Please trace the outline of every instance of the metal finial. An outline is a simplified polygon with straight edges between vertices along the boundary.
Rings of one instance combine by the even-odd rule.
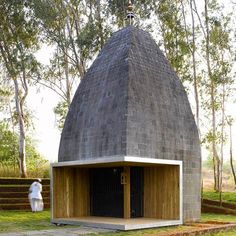
[[[131,0],[129,0],[128,6],[127,9],[127,14],[126,19],[130,20],[129,21],[129,25],[132,25],[132,21],[134,17],[133,8],[133,6]]]

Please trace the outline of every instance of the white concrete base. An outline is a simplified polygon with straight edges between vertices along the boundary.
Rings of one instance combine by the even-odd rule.
[[[181,220],[160,220],[152,218],[139,218],[125,219],[121,218],[101,217],[96,217],[90,216],[92,217],[87,217],[65,218],[60,218],[52,219],[51,223],[60,224],[81,225],[85,226],[103,228],[107,229],[120,230],[130,230],[141,229],[159,227],[169,226],[180,225],[182,224]]]

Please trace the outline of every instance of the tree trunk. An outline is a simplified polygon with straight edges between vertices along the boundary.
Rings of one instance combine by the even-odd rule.
[[[230,164],[234,180],[235,187],[236,189],[236,176],[233,163],[233,159],[232,148],[232,125],[231,120],[229,124],[230,132]]]
[[[217,153],[216,146],[216,123],[215,104],[215,83],[212,77],[211,67],[210,60],[210,55],[209,48],[210,44],[209,31],[209,27],[208,8],[208,2],[209,1],[205,0],[205,14],[206,34],[206,52],[207,66],[208,74],[210,81],[210,101],[211,107],[212,127],[212,137],[213,135],[212,142],[212,153],[213,157],[214,173],[214,187],[215,191],[219,192],[219,174],[220,170],[219,163],[219,157]]]
[[[219,175],[220,173],[219,181],[220,179],[219,183],[220,201],[220,206],[222,206],[222,192],[223,176],[223,166],[224,154],[223,150],[224,146],[224,132],[225,116],[225,85],[223,82],[223,86],[222,103],[222,113],[221,124],[222,122],[221,131],[221,153],[220,166],[220,170]]]
[[[23,113],[20,105],[19,90],[18,82],[16,78],[14,78],[13,81],[14,81],[15,93],[15,98],[16,110],[18,118],[19,130],[19,159],[20,175],[22,178],[26,178],[27,176],[26,168],[26,164],[25,145],[25,129],[24,124]]]
[[[192,44],[193,44],[191,52],[192,56],[193,68],[193,74],[194,88],[195,106],[195,111],[197,127],[199,132],[199,136],[200,136],[199,117],[199,103],[198,86],[197,78],[196,67],[196,63],[195,54],[196,50],[195,33],[195,23],[193,11],[193,6],[192,1],[194,0],[190,0],[191,17],[192,21]]]
[[[97,17],[99,32],[98,32],[100,39],[100,49],[102,49],[104,45],[104,41],[103,30],[102,22],[101,11],[101,4],[100,0],[97,0],[96,5],[97,3]]]
[[[70,106],[71,100],[71,89],[69,75],[69,68],[68,59],[66,55],[64,53],[64,58],[65,66],[64,64],[65,70],[66,86],[66,99],[68,107]]]

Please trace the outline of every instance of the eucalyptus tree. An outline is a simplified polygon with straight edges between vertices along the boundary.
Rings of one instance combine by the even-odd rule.
[[[55,50],[50,65],[45,68],[43,76],[37,82],[51,89],[59,95],[61,100],[55,108],[54,110],[58,117],[58,124],[61,129],[64,119],[75,89],[80,81],[83,77],[91,60],[98,51],[100,50],[110,33],[110,27],[104,23],[103,3],[99,0],[82,1],[68,0],[41,0],[39,1],[35,1],[35,12],[37,17],[40,21],[40,29],[43,34],[43,38],[49,45],[54,46]]]
[[[190,71],[189,67],[190,67],[189,59],[191,55],[190,52],[190,46],[187,39],[190,34],[189,30],[186,26],[184,21],[183,12],[183,1],[179,0],[173,1],[169,0],[165,1],[166,0],[161,0],[155,10],[158,18],[160,32],[162,36],[162,41],[164,49],[165,54],[170,63],[180,77],[183,82],[190,80]]]
[[[113,31],[120,27],[124,26],[125,19],[128,2],[124,0],[120,1],[113,1],[91,0],[86,1],[68,0],[35,0],[34,10],[37,18],[40,22],[40,29],[43,34],[43,42],[55,47],[54,54],[49,66],[45,67],[43,74],[37,82],[51,89],[60,96],[61,100],[53,110],[56,114],[59,128],[62,128],[67,111],[74,93],[75,89],[84,75],[88,67]],[[151,16],[149,13],[156,1],[150,0],[145,3],[139,0],[135,2],[135,10],[138,18],[147,19]]]
[[[112,23],[113,24],[115,28],[120,28],[125,27],[127,23],[126,19],[128,3],[129,3],[133,4],[135,16],[134,24],[137,25],[142,26],[142,28],[147,28],[147,30],[151,30],[150,27],[150,23],[148,24],[149,23],[143,24],[152,17],[154,17],[155,10],[156,6],[157,8],[158,2],[154,0],[145,0],[147,1],[139,0],[135,0],[131,1],[127,0],[107,0],[109,1],[104,1],[107,7],[105,11],[106,11],[106,15],[108,20],[111,19]]]
[[[37,70],[37,63],[32,53],[37,49],[38,35],[37,24],[34,19],[33,12],[31,8],[33,2],[24,0],[18,1],[12,1],[2,0],[0,7],[0,59],[2,64],[7,72],[7,76],[13,85],[14,89],[15,113],[18,121],[19,131],[18,133],[19,137],[19,155],[20,173],[21,177],[27,177],[26,166],[25,141],[26,137],[25,122],[26,115],[25,110],[26,101],[29,90],[29,80]]]
[[[200,135],[200,100],[199,96],[200,78],[197,74],[197,63],[198,65],[197,56],[197,41],[198,25],[196,19],[196,15],[198,15],[198,11],[195,0],[190,0],[189,2],[189,6],[191,18],[191,43],[192,47],[190,48],[192,59],[192,70],[193,76],[192,74],[193,82],[194,93],[195,103],[195,114],[196,122],[199,132],[199,137]]]
[[[205,9],[204,13],[205,19],[205,36],[203,40],[203,51],[205,55],[206,63],[206,77],[204,83],[204,107],[209,116],[211,122],[211,126],[206,136],[206,140],[211,146],[211,151],[213,159],[214,173],[214,188],[216,191],[220,191],[221,186],[223,154],[222,153],[223,147],[219,148],[218,145],[219,141],[223,144],[224,139],[223,138],[225,118],[225,104],[226,100],[230,95],[230,89],[233,82],[232,77],[232,70],[233,54],[230,35],[231,35],[231,28],[230,24],[231,20],[230,14],[224,15],[221,7],[216,0],[209,1],[205,0]],[[221,148],[221,158],[217,151]],[[221,112],[221,119],[218,117]],[[219,129],[221,123],[221,131]]]
[[[234,121],[232,117],[228,117],[227,120],[227,124],[229,127],[229,142],[230,142],[229,146],[230,160],[230,164],[233,177],[234,181],[234,185],[236,186],[236,174],[234,166],[233,153],[233,143],[232,130],[232,126]]]

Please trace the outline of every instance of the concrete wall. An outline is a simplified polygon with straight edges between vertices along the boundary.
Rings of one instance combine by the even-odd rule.
[[[82,81],[73,99],[62,134],[59,153],[59,161],[67,161],[89,159],[95,159],[99,157],[109,158],[110,156],[123,155],[152,158],[160,159],[183,160],[184,188],[184,221],[198,220],[200,216],[200,203],[201,160],[199,139],[197,130],[187,96],[179,79],[154,41],[148,33],[130,26],[116,32],[106,44]]]

